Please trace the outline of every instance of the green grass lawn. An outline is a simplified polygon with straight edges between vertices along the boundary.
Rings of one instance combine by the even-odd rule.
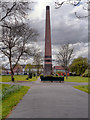
[[[3,87],[3,89],[10,86],[9,84],[0,84],[0,91]]]
[[[89,82],[88,77],[75,76],[69,76],[67,80],[65,76],[65,78],[64,81],[69,82]]]
[[[10,91],[5,93],[8,93],[4,95],[6,95],[3,99],[2,97],[2,102],[0,102],[0,104],[2,107],[2,113],[0,113],[1,115],[0,116],[2,116],[2,118],[7,118],[5,117],[9,114],[13,107],[17,105],[18,102],[19,104],[19,102],[25,94],[26,94],[30,87],[26,86],[19,86],[19,90],[18,88],[17,90],[18,87],[16,85],[10,86],[12,85],[7,85],[3,84],[1,88],[1,83],[0,85],[0,90],[2,87],[2,92],[3,90]]]
[[[90,80],[89,78],[88,80],[88,77],[74,76],[69,76],[67,80],[66,77],[65,77],[64,81],[69,82],[89,82]],[[32,79],[27,80],[25,79],[29,76],[25,75],[14,75],[15,81],[15,82],[22,81],[36,81],[38,79],[36,77],[32,77]],[[11,80],[11,76],[9,75],[4,75],[1,77],[0,75],[0,83],[1,81],[4,82],[10,82]]]
[[[72,86],[75,88],[85,92],[89,94],[90,94],[90,85],[81,85],[79,86]]]
[[[36,81],[38,79],[36,77],[32,77],[32,79],[30,79],[26,80],[26,77],[27,79],[28,75],[14,75],[15,81],[15,82],[22,81]],[[2,75],[4,76],[0,77],[0,83],[1,81],[4,82],[10,82],[11,80],[11,76],[9,75]]]

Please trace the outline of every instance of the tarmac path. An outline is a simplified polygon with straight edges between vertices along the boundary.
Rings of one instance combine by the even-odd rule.
[[[12,111],[8,118],[88,118],[88,94],[79,90],[76,89],[71,86],[81,84],[79,83],[66,83],[68,82],[62,83],[41,83],[39,78],[36,82],[30,82],[14,83],[17,84],[28,86],[32,86],[31,87],[27,93],[20,102]]]

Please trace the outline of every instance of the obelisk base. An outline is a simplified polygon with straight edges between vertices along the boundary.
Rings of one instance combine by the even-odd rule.
[[[52,75],[52,64],[45,64],[44,69],[44,75]]]

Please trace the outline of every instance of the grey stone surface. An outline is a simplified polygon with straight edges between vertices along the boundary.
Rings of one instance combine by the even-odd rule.
[[[14,108],[9,117],[10,118],[88,118],[88,94],[84,92],[78,90],[72,87],[74,85],[76,85],[76,83],[41,83],[40,80],[39,78],[37,82],[27,83],[19,83],[26,85],[31,86],[31,88],[16,107]]]

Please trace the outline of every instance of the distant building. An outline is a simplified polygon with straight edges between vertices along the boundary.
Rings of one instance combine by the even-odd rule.
[[[19,64],[17,64],[13,70],[14,74],[20,75],[18,74],[23,74],[23,69],[21,65]]]
[[[7,75],[11,74],[10,69],[2,69],[1,71],[1,75]]]
[[[24,74],[25,75],[29,73],[29,68],[25,70],[26,65],[24,64],[24,65],[20,65],[21,66],[21,68],[19,67],[20,69],[17,69],[18,67],[16,67],[16,69],[14,69],[14,74],[17,74],[17,72],[18,72],[18,74]],[[43,65],[31,65],[31,67],[30,70],[31,72],[37,73],[37,71],[41,73],[43,72]],[[19,70],[19,71],[16,71]],[[39,71],[38,71],[39,70]]]
[[[31,67],[30,71],[32,72],[39,73],[43,73],[43,65],[31,65]],[[29,69],[29,67],[27,70],[28,73]]]
[[[59,66],[54,66],[53,69],[53,73],[58,75],[62,75],[62,76],[66,75],[64,68],[65,67]],[[68,69],[67,75],[69,76],[69,71]]]
[[[13,73],[14,71],[14,75],[27,75],[29,72],[29,69],[25,70],[26,65],[25,64],[23,65],[18,65],[14,68]],[[31,65],[31,69],[30,70],[32,73],[36,73],[36,75],[38,70],[39,73],[43,73],[43,65]],[[0,74],[3,75],[10,75],[11,73],[10,69],[5,68],[3,69],[2,69]]]

